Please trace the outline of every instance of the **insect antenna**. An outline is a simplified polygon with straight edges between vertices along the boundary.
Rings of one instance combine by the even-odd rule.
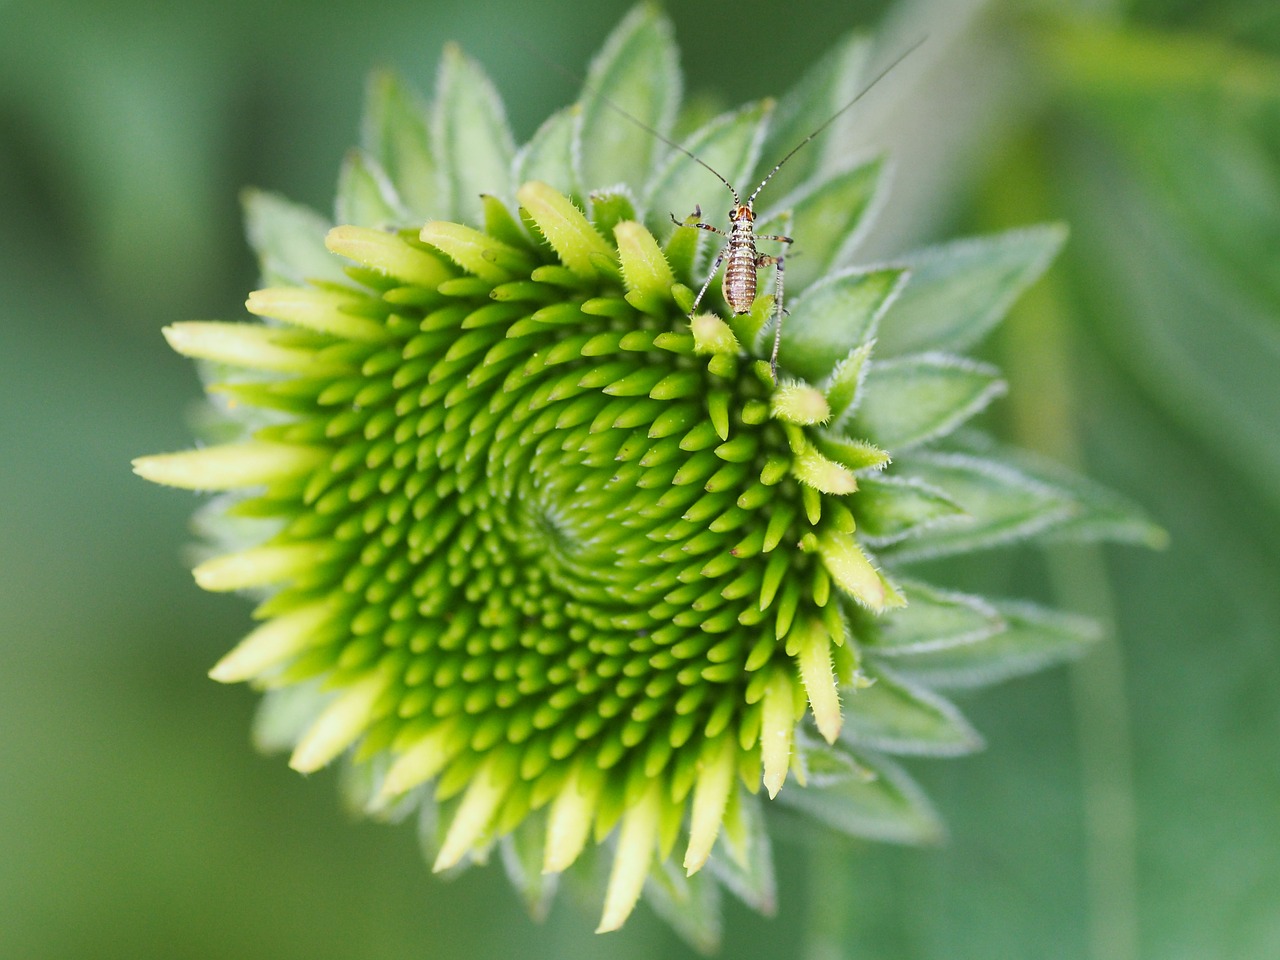
[[[833,123],[857,103],[888,74],[928,39],[927,35],[922,37],[900,54],[868,83],[849,101],[833,114],[811,133],[797,144],[773,167],[747,199],[747,205],[751,206],[754,200],[777,172],[799,151],[823,132]]]
[[[730,192],[733,197],[735,206],[741,203],[737,190],[726,178],[690,150],[669,138],[622,107],[591,83],[568,68],[546,57],[542,52],[527,44],[522,44],[532,53],[547,64],[595,95],[605,104],[619,114],[663,143],[691,159],[718,179]]]

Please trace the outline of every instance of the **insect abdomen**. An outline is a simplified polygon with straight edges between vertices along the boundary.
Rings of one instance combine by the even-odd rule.
[[[750,220],[734,220],[729,243],[730,247],[723,279],[722,290],[725,299],[735,314],[748,313],[756,296],[757,278],[757,256]]]

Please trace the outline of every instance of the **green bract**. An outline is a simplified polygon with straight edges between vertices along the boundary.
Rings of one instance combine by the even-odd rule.
[[[647,5],[626,18],[592,66],[585,94],[516,149],[497,96],[477,65],[449,47],[430,110],[389,73],[372,79],[363,148],[349,155],[339,184],[338,227],[272,196],[249,196],[250,230],[268,285],[247,300],[259,323],[177,323],[165,331],[177,351],[203,361],[225,434],[215,446],[138,460],[138,473],[171,486],[224,491],[204,525],[217,547],[194,574],[206,590],[256,592],[259,626],[212,670],[216,680],[252,682],[266,691],[260,738],[307,772],[345,756],[351,789],[367,811],[392,816],[419,808],[438,870],[485,857],[495,843],[534,910],[546,909],[556,876],[602,843],[612,851],[601,930],[620,927],[642,893],[698,943],[715,940],[717,882],[765,910],[775,899],[761,789],[835,829],[898,842],[933,841],[941,828],[919,791],[886,753],[952,755],[976,749],[980,739],[935,687],[989,681],[1063,659],[1093,638],[1088,624],[1034,607],[957,594],[907,578],[907,562],[1048,533],[1150,539],[1151,528],[1108,494],[954,431],[1004,389],[994,368],[945,352],[974,344],[1054,253],[1062,231],[1045,227],[934,249],[873,270],[846,266],[847,254],[873,203],[880,161],[833,169],[834,148],[819,139],[785,168],[763,217],[797,238],[777,383],[769,371],[771,299],[732,319],[722,304],[691,319],[685,313],[713,255],[699,231],[671,224],[699,203],[710,222],[723,222],[730,197],[706,172],[612,109],[606,97],[659,131],[678,129],[677,58],[665,20]],[[716,117],[683,141],[737,183],[749,183],[850,96],[867,44],[852,39],[820,64],[793,96]]]

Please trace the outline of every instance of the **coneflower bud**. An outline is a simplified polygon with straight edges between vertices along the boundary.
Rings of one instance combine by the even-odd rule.
[[[253,591],[261,624],[210,671],[217,681],[252,681],[308,719],[292,743],[291,767],[308,773],[340,757],[363,767],[370,813],[413,805],[440,812],[436,870],[481,858],[495,842],[541,850],[544,871],[565,872],[595,843],[614,846],[599,930],[618,929],[633,909],[655,864],[678,856],[692,885],[735,874],[762,910],[771,907],[763,792],[841,830],[913,843],[935,839],[939,827],[919,793],[883,753],[956,754],[980,742],[953,707],[928,688],[956,674],[1015,672],[1068,656],[1092,637],[1073,619],[943,591],[890,571],[908,561],[1048,532],[1148,536],[1151,528],[1121,518],[1113,498],[952,433],[1002,388],[992,369],[945,353],[976,341],[1061,240],[1055,228],[973,240],[956,259],[947,247],[876,269],[847,268],[842,258],[869,207],[878,161],[830,176],[798,156],[788,207],[773,214],[807,251],[790,284],[777,381],[770,368],[772,297],[735,318],[710,296],[696,315],[687,312],[715,252],[699,247],[699,230],[670,223],[670,203],[705,204],[697,168],[607,105],[621,103],[664,132],[676,115],[674,53],[667,23],[647,4],[628,17],[605,47],[580,103],[553,118],[515,155],[496,96],[476,65],[450,49],[431,119],[386,75],[371,84],[369,143],[345,168],[338,207],[358,222],[329,229],[320,256],[309,218],[279,201],[255,199],[249,213],[271,286],[249,295],[250,323],[176,323],[165,332],[174,349],[209,366],[211,393],[239,439],[193,451],[139,458],[136,472],[159,484],[232,493],[224,514],[270,525],[194,570],[204,589]],[[691,148],[745,178],[777,159],[766,104],[718,118],[688,139]],[[795,115],[804,97],[845,89],[830,60],[778,112]],[[935,337],[928,350],[872,352],[878,330],[910,344],[917,329]],[[685,917],[682,930],[707,930],[705,918]]]

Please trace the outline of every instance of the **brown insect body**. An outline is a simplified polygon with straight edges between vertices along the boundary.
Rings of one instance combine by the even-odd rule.
[[[756,296],[757,284],[757,263],[758,255],[755,244],[754,223],[754,211],[744,203],[730,213],[731,229],[728,240],[728,254],[722,282],[723,297],[736,315],[749,312]]]
[[[690,313],[692,318],[723,263],[722,293],[735,315],[750,313],[758,288],[758,270],[768,266],[774,266],[774,344],[769,364],[776,381],[777,361],[784,307],[783,256],[758,253],[756,240],[765,240],[788,244],[793,242],[792,238],[780,235],[759,235],[754,232],[755,215],[753,205],[755,197],[780,167],[780,162],[744,203],[735,188],[721,177],[732,194],[734,202],[729,215],[731,229],[727,233],[713,225],[702,222],[700,207],[696,208],[691,218],[681,223],[672,214],[672,221],[679,226],[690,226],[724,237],[724,244],[715,258],[709,275],[694,299]]]

